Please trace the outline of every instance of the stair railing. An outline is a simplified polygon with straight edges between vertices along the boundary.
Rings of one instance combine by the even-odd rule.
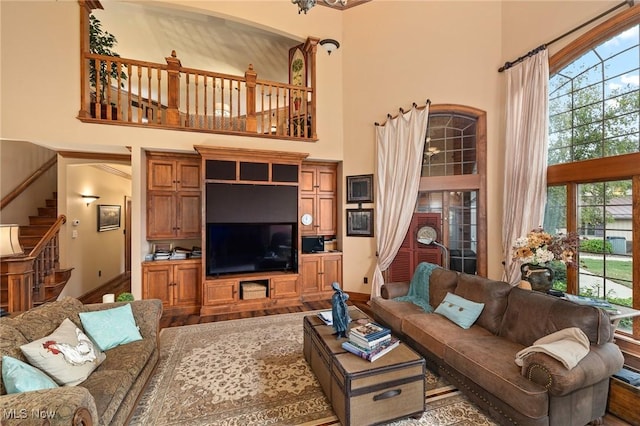
[[[34,258],[33,271],[33,300],[34,304],[43,301],[45,296],[44,291],[44,285],[46,277],[54,271],[59,266],[59,232],[63,224],[66,223],[66,215],[60,215],[55,222],[31,251],[27,256]]]
[[[8,204],[16,198],[34,182],[48,170],[57,163],[57,155],[55,155],[41,166],[29,176],[13,190],[8,194],[0,200],[0,210],[7,206]]]

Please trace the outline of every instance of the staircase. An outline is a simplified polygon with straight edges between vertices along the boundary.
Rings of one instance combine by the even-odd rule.
[[[57,193],[53,193],[53,198],[45,200],[45,207],[38,207],[38,216],[29,216],[29,225],[20,227],[20,234],[19,238],[25,254],[32,256],[37,256],[34,265],[33,294],[32,298],[34,307],[47,302],[56,300],[70,278],[73,268],[59,269],[59,243],[58,234],[49,237],[51,241],[42,247],[43,240],[59,219],[57,215]],[[40,248],[40,253],[33,253],[34,249]]]

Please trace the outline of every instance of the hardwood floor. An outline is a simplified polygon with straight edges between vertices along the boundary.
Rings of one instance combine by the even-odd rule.
[[[214,315],[202,317],[198,315],[172,315],[168,313],[163,314],[160,324],[161,329],[163,328],[205,323],[237,319],[248,318],[289,313],[302,312],[326,309],[331,309],[331,300],[319,300],[321,301],[305,302],[301,306],[271,309],[265,310],[244,312]],[[361,310],[371,316],[372,314],[368,305],[364,302],[350,302],[349,300],[348,304],[357,306]]]

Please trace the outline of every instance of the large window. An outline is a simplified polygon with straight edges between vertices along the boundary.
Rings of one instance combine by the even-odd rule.
[[[431,105],[427,133],[425,144],[420,189],[416,209],[416,213],[439,213],[442,219],[440,233],[441,241],[448,251],[449,256],[448,263],[450,268],[458,271],[486,276],[487,272],[486,257],[486,175],[486,116],[482,111],[467,107],[451,105],[445,106]]]
[[[640,258],[639,238],[640,232],[640,71],[640,11],[634,7],[586,34],[550,59],[549,103],[550,119],[548,163],[548,196],[544,227],[552,232],[571,231],[580,234],[579,267],[577,271],[560,269],[555,287],[572,293],[604,298],[615,304],[640,309],[640,287],[638,274]],[[640,338],[640,319],[620,321],[619,331]]]

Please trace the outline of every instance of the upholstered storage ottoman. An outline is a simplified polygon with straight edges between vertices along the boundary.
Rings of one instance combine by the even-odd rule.
[[[342,349],[341,344],[345,338],[336,339],[331,326],[324,325],[320,319],[315,316],[306,316],[304,322],[304,354],[339,420],[344,426],[377,424],[411,416],[420,417],[425,409],[425,360],[409,347],[403,343],[384,356],[373,362],[366,361]],[[351,318],[367,318],[361,311],[350,310]]]

